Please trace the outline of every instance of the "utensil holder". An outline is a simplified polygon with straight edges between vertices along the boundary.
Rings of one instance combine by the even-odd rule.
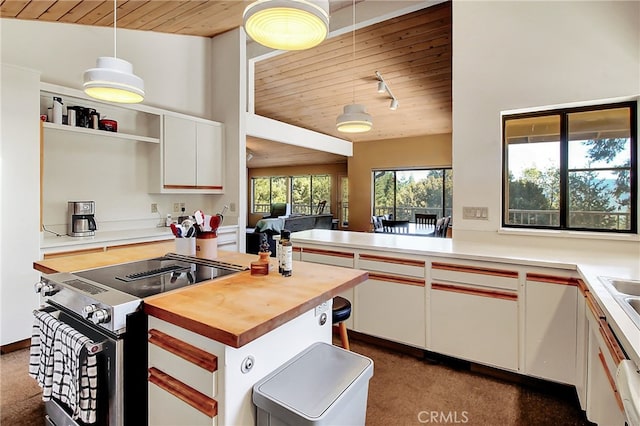
[[[215,259],[217,256],[217,233],[213,232],[202,232],[197,235],[196,240],[195,249],[195,253],[197,257],[209,259]]]
[[[196,256],[196,238],[175,238],[175,252],[178,254],[190,256]]]

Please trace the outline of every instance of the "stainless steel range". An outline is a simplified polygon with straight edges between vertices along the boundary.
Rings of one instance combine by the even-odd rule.
[[[147,424],[147,320],[142,310],[143,298],[249,269],[242,266],[223,262],[170,253],[160,257],[71,273],[44,274],[34,288],[42,296],[44,309],[54,313],[58,319],[78,330],[97,344],[93,349],[100,347],[102,351],[97,354],[99,367],[98,412],[96,425],[114,426]],[[55,426],[85,424],[72,419],[67,407],[57,400],[46,402],[47,422]]]

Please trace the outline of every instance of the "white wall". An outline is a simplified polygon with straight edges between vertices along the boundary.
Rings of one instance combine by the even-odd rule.
[[[80,140],[74,137],[61,142],[49,140],[45,145],[44,194],[43,221],[47,228],[59,232],[65,231],[67,200],[95,200],[99,231],[154,226],[162,218],[156,213],[151,213],[151,203],[157,203],[160,214],[174,214],[173,203],[185,203],[187,214],[199,209],[209,213],[221,211],[223,203],[218,196],[196,195],[169,195],[149,194],[148,175],[148,145],[144,143],[107,140]],[[117,29],[117,56],[132,63],[134,72],[144,80],[146,95],[144,104],[212,120],[212,98],[213,84],[211,40],[207,38]],[[82,74],[86,69],[94,67],[97,56],[113,56],[113,29],[70,24],[49,23],[10,19],[0,19],[1,47],[1,62],[31,68],[41,72],[41,81],[77,89],[82,87]],[[225,217],[225,225],[237,223],[231,218]]]
[[[146,96],[143,103],[149,105],[197,116],[212,119],[210,99],[211,87],[211,39],[207,38],[122,29],[117,29],[117,56],[132,63],[134,73],[144,80]],[[41,81],[82,90],[83,71],[95,67],[97,56],[113,56],[113,28],[11,19],[0,19],[1,62],[19,65],[41,71]]]
[[[32,268],[32,262],[39,257],[39,190],[39,133],[37,125],[30,126],[35,117],[29,117],[29,111],[37,110],[39,102],[39,75],[37,71],[1,64],[0,144],[0,195],[2,199],[0,206],[0,346],[28,337],[31,333],[32,312],[38,305],[38,298],[33,288],[40,275]]]
[[[482,231],[479,238],[512,238],[496,235],[500,225],[501,193],[501,133],[500,111],[628,96],[640,94],[640,1],[557,1],[549,2],[527,1],[453,1],[453,110],[454,238],[472,237],[474,231]],[[488,206],[489,221],[462,220],[462,206]],[[557,239],[545,243],[585,245],[585,241],[561,242]],[[631,245],[637,251],[638,243]]]

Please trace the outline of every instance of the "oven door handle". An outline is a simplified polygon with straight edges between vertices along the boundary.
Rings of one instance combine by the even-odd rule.
[[[96,354],[102,352],[106,341],[94,342],[91,340],[85,344],[85,348],[89,354]],[[38,312],[45,312],[51,314],[55,312],[59,312],[59,310],[52,306],[44,306],[39,309],[33,310],[34,317]]]

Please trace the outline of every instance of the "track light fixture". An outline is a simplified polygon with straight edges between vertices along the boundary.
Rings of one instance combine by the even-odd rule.
[[[389,108],[394,111],[399,107],[399,103],[396,97],[392,93],[389,87],[385,81],[380,73],[376,70],[375,74],[378,80],[379,80],[378,85],[378,93],[387,93],[391,99]]]

